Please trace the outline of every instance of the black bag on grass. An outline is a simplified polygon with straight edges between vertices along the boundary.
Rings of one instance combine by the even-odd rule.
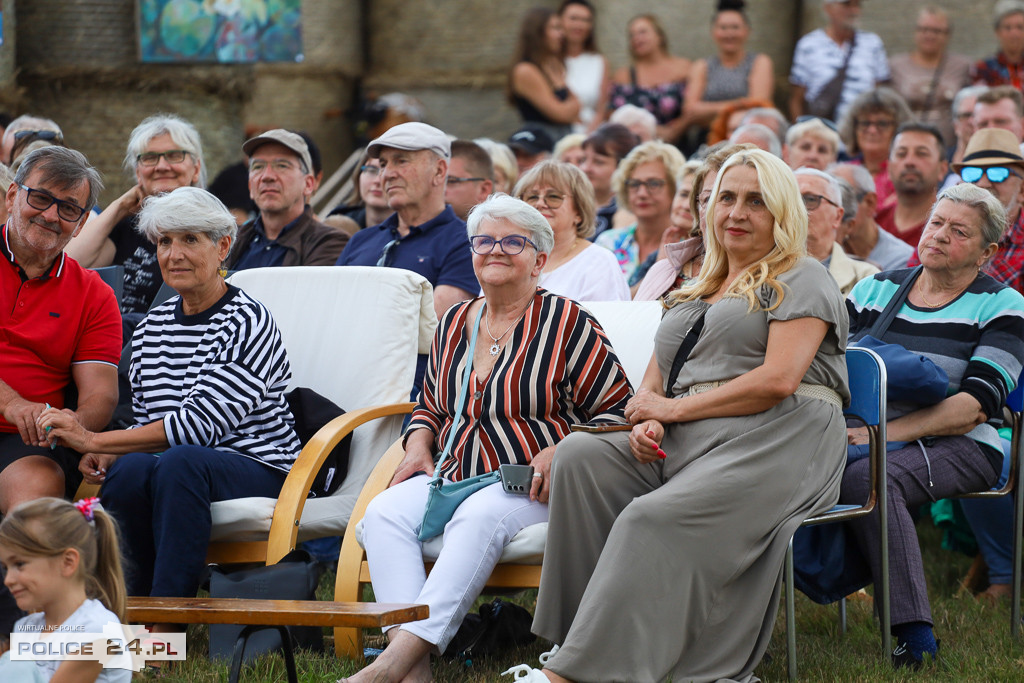
[[[277,599],[288,600],[315,600],[315,594],[323,569],[305,550],[294,550],[281,559],[277,564],[230,572],[225,571],[217,565],[210,565],[210,597],[215,598]],[[237,639],[244,626],[214,624],[209,627],[210,640],[209,655],[211,660],[220,658],[230,662]],[[280,634],[274,629],[265,629],[252,634],[247,641],[242,663],[250,663],[260,655],[281,650],[282,644]],[[288,626],[294,646],[318,652],[323,651],[323,633],[321,627]]]
[[[443,655],[448,658],[452,658],[462,662],[468,666],[477,660],[532,643],[537,638],[530,630],[533,618],[529,611],[518,605],[499,598],[480,606],[478,614],[468,613]]]

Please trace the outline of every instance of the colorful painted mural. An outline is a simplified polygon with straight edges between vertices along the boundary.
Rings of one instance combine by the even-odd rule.
[[[140,60],[144,62],[179,63],[183,62],[234,63],[302,61],[301,18],[301,0],[139,0],[138,8]]]

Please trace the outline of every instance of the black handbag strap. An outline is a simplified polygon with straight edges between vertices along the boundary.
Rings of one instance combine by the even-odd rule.
[[[698,340],[704,326],[706,310],[694,323],[680,345],[673,360],[667,383],[666,382],[665,396],[672,397],[671,391],[680,371]]]
[[[866,334],[880,340],[882,335],[886,331],[907,298],[910,290],[924,267],[919,264],[914,270],[910,272],[869,330]]]

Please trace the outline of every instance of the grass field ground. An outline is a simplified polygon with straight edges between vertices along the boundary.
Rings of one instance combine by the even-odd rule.
[[[881,657],[879,633],[868,602],[851,602],[848,609],[848,632],[840,636],[835,606],[819,606],[797,594],[798,657],[800,681],[892,681],[1018,682],[1024,680],[1024,641],[1013,641],[1009,632],[1009,603],[989,607],[970,596],[958,595],[959,582],[970,566],[971,558],[941,549],[940,532],[925,521],[918,525],[926,564],[937,635],[942,641],[941,660],[918,673],[895,671]],[[439,683],[470,683],[504,680],[498,674],[510,666],[524,662],[537,666],[537,656],[551,646],[539,641],[530,646],[468,667],[444,659],[434,663],[434,678]],[[135,676],[138,681],[217,683],[227,681],[227,664],[208,662],[205,627],[190,627],[188,660],[158,674],[144,673]],[[332,654],[299,653],[296,660],[301,682],[331,682],[358,670],[359,663],[334,658]],[[786,681],[786,661],[784,619],[780,612],[767,656],[755,673],[766,682]],[[274,683],[285,680],[284,662],[280,656],[266,656],[241,673],[244,683]],[[531,610],[537,593],[529,590],[513,598]],[[330,575],[322,582],[324,600],[329,596],[334,577]]]

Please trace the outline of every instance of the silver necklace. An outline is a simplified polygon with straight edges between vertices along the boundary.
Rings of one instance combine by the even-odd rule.
[[[492,344],[488,350],[489,354],[493,357],[498,355],[500,353],[501,349],[498,343],[519,321],[525,314],[526,310],[510,325],[506,329],[501,335],[495,337],[490,330],[488,320],[487,321],[488,316],[484,316],[485,329],[488,335],[492,340]]]

